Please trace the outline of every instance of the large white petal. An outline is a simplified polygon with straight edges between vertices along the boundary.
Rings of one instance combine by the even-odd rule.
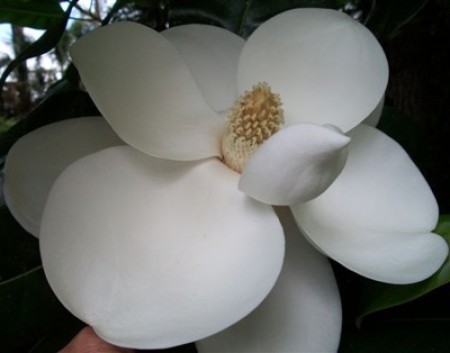
[[[278,213],[282,222],[286,237],[286,257],[281,274],[273,290],[260,306],[248,316],[233,326],[217,334],[196,343],[199,353],[318,353],[336,352],[339,344],[341,328],[341,308],[339,294],[332,270],[326,258],[320,254],[308,244],[300,233],[288,209],[280,209]]]
[[[4,187],[5,200],[10,210],[18,222],[31,234],[38,236],[40,223],[46,199],[52,185],[61,172],[71,163],[84,156],[110,146],[123,144],[102,117],[87,117],[67,120],[45,126],[26,135],[17,141],[8,153],[4,169],[5,178]]]
[[[362,25],[344,13],[328,9],[294,9],[276,16],[264,23],[251,35],[243,49],[238,69],[238,86],[240,94],[257,82],[266,81],[272,88],[274,92],[279,93],[284,106],[286,123],[301,122],[314,122],[320,124],[334,124],[346,132],[354,127],[372,112],[384,94],[388,78],[388,66],[384,52],[374,36]]]
[[[126,146],[109,148],[81,159],[67,169],[56,182],[49,196],[41,227],[41,250],[45,272],[53,289],[64,305],[78,317],[92,326],[101,337],[114,344],[138,348],[157,348],[173,346],[203,338],[227,327],[252,311],[270,291],[280,272],[284,254],[284,239],[281,226],[272,208],[252,200],[237,190],[236,186],[239,176],[215,159],[198,162],[176,162],[153,158]]]
[[[293,125],[281,130],[260,146],[246,163],[239,184],[239,188],[248,195],[262,202],[274,205],[290,205],[307,201],[321,194],[335,179],[343,169],[347,154],[346,146],[350,143],[350,138],[328,127],[305,123]]]
[[[160,33],[166,38],[175,46],[186,62],[202,93],[209,105],[216,111],[224,111],[230,108],[237,97],[237,67],[240,54],[245,42],[242,38],[231,32],[222,28],[207,25],[191,24],[171,28]]]
[[[78,40],[71,49],[71,56],[89,93],[99,109],[120,137],[129,144],[144,152],[157,157],[178,160],[193,160],[220,155],[220,137],[223,125],[219,117],[207,104],[193,78],[187,65],[173,45],[157,32],[140,24],[125,22],[120,22],[96,30]]]
[[[441,237],[431,232],[436,224],[438,216],[438,208],[434,197],[426,181],[403,149],[394,141],[376,129],[362,124],[350,133],[352,140],[349,146],[349,154],[345,168],[332,185],[319,197],[302,205],[292,207],[296,220],[311,240],[315,244],[328,255],[349,268],[363,275],[376,280],[395,283],[409,283],[425,279],[438,269],[446,258],[448,251],[446,243]]]

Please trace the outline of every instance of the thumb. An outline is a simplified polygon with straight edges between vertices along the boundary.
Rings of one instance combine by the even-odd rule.
[[[134,351],[130,349],[117,347],[110,344],[102,340],[94,331],[91,327],[86,327],[77,334],[67,346],[62,349],[59,353],[133,353]]]

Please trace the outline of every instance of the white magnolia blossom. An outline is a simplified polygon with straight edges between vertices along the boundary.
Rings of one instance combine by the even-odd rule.
[[[140,348],[162,348],[197,340],[199,352],[334,352],[338,348],[341,323],[340,300],[332,270],[323,253],[352,270],[373,279],[395,283],[409,283],[425,279],[438,269],[449,252],[445,240],[431,232],[437,223],[438,207],[427,183],[401,147],[377,129],[361,123],[378,120],[388,77],[387,61],[381,47],[368,29],[341,12],[322,9],[296,9],[281,14],[262,24],[246,41],[223,29],[202,25],[187,25],[168,29],[160,34],[141,25],[125,22],[103,27],[80,39],[70,51],[86,88],[105,119],[98,117],[73,119],[46,126],[20,139],[9,153],[5,168],[5,198],[13,214],[29,232],[39,237],[43,264],[49,283],[62,303],[106,340],[119,345]]]

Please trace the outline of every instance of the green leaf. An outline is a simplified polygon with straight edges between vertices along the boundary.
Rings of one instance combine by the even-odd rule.
[[[368,315],[379,311],[385,309],[397,306],[411,301],[418,298],[443,285],[450,283],[450,257],[446,261],[443,265],[435,274],[426,280],[418,283],[406,285],[394,285],[372,281],[366,279],[362,280],[361,305],[356,324],[360,325],[363,319]],[[438,225],[434,232],[441,235],[450,245],[450,215],[444,215],[440,217]]]
[[[14,219],[4,204],[0,206],[0,283],[26,272],[35,267],[40,265],[40,259],[37,239],[26,232]]]
[[[30,58],[44,54],[54,48],[62,36],[63,34],[72,9],[78,0],[73,0],[70,4],[64,16],[57,21],[50,27],[45,32],[39,39],[30,45],[12,61],[8,65],[0,78],[0,93],[4,83],[11,72],[22,62]]]
[[[54,295],[45,278],[40,259],[37,239],[27,233],[14,219],[0,197],[0,330],[1,334],[0,345],[0,352],[6,352],[13,353],[26,352],[53,331],[60,328],[61,324],[76,321],[62,306]]]
[[[0,23],[10,23],[19,26],[26,27],[30,27],[38,29],[45,29],[57,23],[64,17],[64,13],[57,0],[0,0]]]
[[[382,40],[386,40],[390,39],[396,35],[402,26],[403,26],[413,19],[416,14],[425,6],[428,0],[399,0],[395,1],[387,0],[378,0],[374,2],[375,5],[368,17],[366,25],[376,36]]]
[[[204,23],[224,27],[244,37],[248,37],[261,23],[281,12],[294,8],[305,7],[341,8],[345,5],[346,1],[340,0],[284,0],[267,2],[262,0],[248,0],[232,1],[220,0],[216,1],[200,0],[172,0],[170,3],[169,20],[172,25],[176,25],[190,23]]]
[[[39,266],[27,272],[6,281],[0,282],[0,330],[2,338],[0,341],[0,352],[22,352],[27,351],[35,345],[51,332],[56,330],[62,323],[75,320],[62,306],[54,295],[45,278],[42,267]]]
[[[450,238],[450,214],[446,214],[448,215],[441,215],[439,222],[434,232],[448,238],[449,236]]]
[[[339,351],[339,353],[413,353],[450,352],[450,341],[447,334],[450,330],[450,320],[446,319],[427,319],[425,320],[382,320],[365,325],[363,328],[359,329],[349,322],[344,323]]]
[[[450,7],[450,0],[436,0],[436,1],[440,6],[449,7]]]
[[[6,133],[0,134],[0,156],[5,155],[18,138],[35,129],[53,122],[71,118],[86,116],[100,115],[97,109],[89,96],[86,92],[75,90],[72,84],[65,80],[63,80],[53,87],[54,92],[37,106],[26,118],[7,131]]]

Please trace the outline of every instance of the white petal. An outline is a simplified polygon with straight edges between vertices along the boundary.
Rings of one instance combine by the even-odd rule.
[[[69,167],[56,182],[52,190],[45,210],[41,228],[41,250],[45,272],[53,289],[64,305],[78,317],[92,326],[101,337],[114,344],[137,348],[162,348],[197,340],[221,330],[237,321],[254,309],[271,290],[280,272],[284,253],[284,239],[281,226],[272,208],[252,200],[237,190],[238,175],[213,158],[199,163],[175,162],[150,157],[127,146],[112,148],[84,158]]]
[[[348,137],[331,128],[305,123],[290,126],[278,132],[262,145],[258,149],[250,158],[245,165],[239,184],[239,188],[248,195],[262,202],[274,205],[290,205],[309,200],[321,194],[335,179],[343,169],[347,154],[346,147],[350,141]]]
[[[383,112],[385,100],[385,97],[383,96],[379,103],[376,107],[369,115],[369,116],[364,119],[362,123],[363,123],[370,126],[375,127],[377,126],[381,118],[381,116]]]
[[[248,316],[228,329],[198,342],[197,347],[199,353],[298,353],[319,353],[336,352],[339,344],[341,328],[341,308],[339,294],[332,270],[326,258],[321,255],[307,243],[300,233],[288,210],[282,209],[279,213],[286,235],[286,257],[282,272],[273,290],[260,306]]]
[[[47,196],[53,183],[62,171],[73,162],[86,155],[114,145],[124,144],[115,134],[102,117],[86,117],[66,120],[42,127],[24,136],[15,143],[8,154],[4,169],[5,178],[4,187],[5,200],[10,210],[18,222],[31,234],[38,236],[40,223]]]
[[[160,33],[171,42],[177,49],[188,65],[204,97],[211,107],[216,111],[223,111],[229,109],[232,105],[237,96],[237,66],[240,53],[245,42],[242,38],[227,30],[217,27],[207,25],[191,24],[171,28]]]
[[[344,13],[328,9],[294,9],[276,16],[264,23],[251,35],[243,49],[238,69],[238,88],[240,93],[248,89],[254,84],[261,81],[267,82],[275,92],[279,93],[284,106],[286,123],[311,122],[336,125],[346,132],[358,124],[374,110],[384,93],[388,78],[388,69],[386,57],[381,47],[373,35],[362,25]]]
[[[144,152],[157,157],[178,160],[191,160],[220,155],[220,136],[222,129],[222,122],[215,112],[209,107],[200,92],[186,64],[173,45],[158,33],[142,25],[126,22],[122,22],[100,28],[81,38],[71,49],[72,58],[88,91],[99,109],[120,137],[127,143]]]
[[[295,218],[312,242],[328,255],[352,270],[373,279],[393,283],[409,283],[425,279],[437,270],[446,258],[448,251],[446,243],[441,237],[432,233],[438,219],[438,207],[428,184],[402,148],[394,141],[376,129],[362,124],[350,133],[352,141],[349,146],[349,154],[345,168],[332,185],[319,197],[302,205],[292,207]]]

